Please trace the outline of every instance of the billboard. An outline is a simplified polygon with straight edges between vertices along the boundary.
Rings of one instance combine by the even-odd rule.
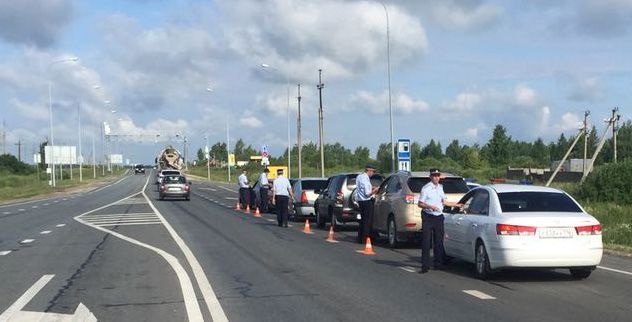
[[[45,146],[45,163],[49,164],[53,163],[52,160],[56,164],[77,164],[77,155],[75,146]]]
[[[111,154],[110,157],[110,162],[113,164],[123,164],[123,155],[121,154]]]

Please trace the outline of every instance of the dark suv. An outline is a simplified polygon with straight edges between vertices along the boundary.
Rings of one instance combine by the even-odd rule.
[[[358,222],[357,217],[352,208],[350,197],[356,186],[356,178],[359,173],[345,173],[331,176],[328,180],[326,188],[321,191],[314,204],[317,226],[323,228],[326,222],[331,222],[332,226],[336,229],[342,225],[349,222]]]
[[[140,164],[139,164],[134,167],[134,172],[135,174],[139,174],[140,173],[145,174],[145,169],[144,165]]]

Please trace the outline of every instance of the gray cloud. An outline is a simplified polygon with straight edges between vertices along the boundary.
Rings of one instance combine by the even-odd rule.
[[[393,0],[389,3],[405,8],[415,15],[423,17],[424,21],[430,23],[452,30],[463,30],[467,31],[484,29],[493,25],[499,21],[503,13],[503,8],[497,5],[486,3],[482,0],[418,0],[414,1],[406,0]]]
[[[618,36],[626,34],[632,27],[632,1],[626,0],[586,0],[581,2],[577,7],[576,17],[574,21],[576,28],[580,31],[593,36]]]
[[[0,38],[7,42],[19,44],[33,45],[42,48],[50,47],[55,44],[64,27],[71,21],[74,11],[74,4],[72,0],[48,0],[44,1],[32,0],[20,0],[18,1],[0,1]]]

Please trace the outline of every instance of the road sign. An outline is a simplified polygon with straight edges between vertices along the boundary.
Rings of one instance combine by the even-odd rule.
[[[261,151],[260,149],[261,155],[263,158],[267,158],[269,154],[268,147],[268,145],[265,145],[265,144],[261,146]]]
[[[45,163],[50,164],[53,160],[55,164],[77,164],[77,155],[75,146],[45,146]]]
[[[229,154],[228,160],[229,166],[235,166],[235,154]]]
[[[262,157],[261,161],[261,165],[264,166],[268,166],[269,164],[269,158],[267,157]]]
[[[111,154],[110,157],[110,163],[115,164],[123,164],[123,155],[121,154]]]
[[[398,171],[411,171],[410,161],[411,159],[411,145],[410,147],[411,139],[398,139],[397,145],[398,167]]]

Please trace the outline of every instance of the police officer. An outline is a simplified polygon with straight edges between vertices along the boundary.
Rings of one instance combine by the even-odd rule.
[[[373,187],[370,181],[370,177],[375,173],[375,168],[370,165],[366,165],[363,173],[357,176],[356,181],[357,190],[356,191],[356,199],[359,204],[361,216],[358,231],[357,242],[361,243],[365,242],[367,237],[372,237],[372,228],[374,205],[374,200],[372,197],[377,191],[378,187]]]
[[[283,176],[283,170],[279,169],[277,172],[277,178],[273,182],[273,193],[274,197],[272,201],[276,208],[278,225],[280,227],[288,227],[288,204],[291,197],[293,200],[293,194],[292,190],[291,185],[288,179]]]
[[[421,207],[422,223],[422,254],[421,258],[422,266],[420,273],[424,273],[428,272],[430,265],[430,250],[431,236],[433,241],[433,258],[434,268],[439,270],[443,269],[444,257],[444,248],[443,244],[444,234],[444,219],[443,210],[444,206],[455,207],[462,207],[462,204],[447,201],[442,185],[439,183],[441,178],[441,173],[439,169],[434,168],[429,170],[430,182],[422,187],[417,207]]]
[[[265,168],[263,172],[261,174],[259,179],[260,187],[259,193],[260,197],[260,211],[265,213],[268,212],[268,199],[269,181],[267,176],[269,172],[270,172],[268,168]]]
[[[246,205],[250,205],[250,189],[247,176],[247,170],[243,169],[245,170],[242,170],[242,174],[238,177],[239,193],[240,202],[242,206],[242,209],[246,209]]]

